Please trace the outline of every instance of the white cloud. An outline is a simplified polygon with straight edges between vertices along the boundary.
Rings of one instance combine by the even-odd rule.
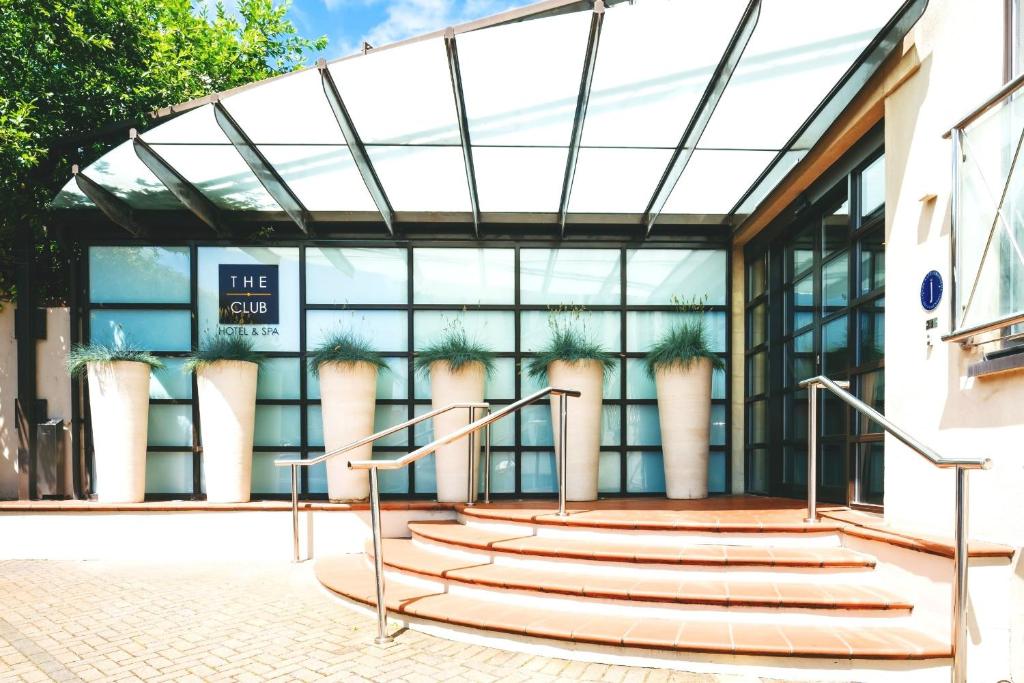
[[[420,34],[443,29],[449,26],[490,15],[523,3],[506,0],[394,0],[388,4],[386,19],[369,30],[363,39],[375,46],[381,46]],[[324,0],[330,2],[344,2],[349,0]]]

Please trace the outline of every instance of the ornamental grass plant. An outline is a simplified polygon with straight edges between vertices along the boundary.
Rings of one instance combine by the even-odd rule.
[[[491,374],[495,367],[493,351],[485,345],[469,337],[461,322],[457,319],[446,325],[438,339],[425,347],[416,354],[415,365],[419,373],[428,373],[431,365],[438,362],[446,362],[453,372],[458,372],[463,368],[473,363],[482,363],[487,375]]]
[[[198,349],[194,351],[186,360],[184,366],[184,372],[193,372],[219,361],[238,361],[254,363],[260,365],[265,357],[255,350],[252,340],[243,336],[212,335],[205,338]]]
[[[146,364],[152,369],[160,369],[164,367],[163,361],[152,353],[125,342],[111,345],[98,343],[73,346],[68,355],[67,366],[69,373],[73,376],[80,376],[85,374],[90,363],[110,363],[122,361],[139,362]]]
[[[613,369],[618,359],[616,354],[608,351],[588,334],[583,316],[584,308],[578,307],[569,309],[552,309],[549,313],[548,323],[551,334],[549,341],[527,365],[527,372],[530,377],[537,378],[547,377],[548,365],[556,361],[576,364],[588,361],[595,361],[600,364],[604,373]]]
[[[724,360],[710,348],[707,331],[703,318],[699,318],[679,323],[670,328],[650,349],[645,359],[645,366],[650,376],[654,377],[659,370],[675,368],[686,369],[698,360],[706,358],[711,361],[712,367],[716,369],[724,369]]]
[[[327,335],[323,340],[313,351],[309,360],[310,370],[314,376],[319,377],[320,367],[324,364],[365,363],[369,364],[380,370],[387,370],[388,366],[382,357],[365,338],[352,331],[337,331]]]

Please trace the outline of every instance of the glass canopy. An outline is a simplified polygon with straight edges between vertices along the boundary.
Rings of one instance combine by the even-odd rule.
[[[128,213],[144,221],[145,209],[200,211],[209,204],[230,220],[230,211],[286,213],[305,229],[304,222],[362,220],[375,215],[388,224],[426,220],[431,213],[478,226],[498,217],[532,223],[588,223],[639,225],[651,218],[676,224],[719,222],[729,225],[750,212],[789,172],[830,123],[821,112],[841,109],[923,11],[925,0],[721,0],[712,4],[681,0],[599,1],[589,9],[572,0],[547,1],[512,13],[366,52],[178,106],[133,140],[119,145],[73,177],[52,203],[58,209],[100,209],[113,220]],[[748,20],[756,22],[752,34],[741,30]],[[710,114],[706,127],[690,124]]]

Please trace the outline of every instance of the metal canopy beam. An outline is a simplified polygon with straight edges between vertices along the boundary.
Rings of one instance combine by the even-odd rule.
[[[688,124],[648,205],[643,218],[646,228],[646,234],[649,235],[658,217],[686,167],[701,137],[735,70],[755,28],[759,17],[761,6],[760,0],[750,0],[709,82],[695,111]]]
[[[175,197],[198,218],[212,229],[219,237],[227,234],[218,209],[210,200],[137,134],[136,129],[131,129],[130,134],[136,155]]]
[[[454,29],[450,28],[446,30],[444,38],[450,72],[452,87],[457,113],[460,138],[462,147],[473,220],[474,232],[475,237],[480,237],[480,214],[478,194],[468,121],[462,84],[461,73]]]
[[[225,108],[222,102],[218,100],[214,104],[214,113],[218,124],[247,165],[266,190],[282,209],[307,236],[311,233],[309,212],[280,175]]]
[[[394,236],[395,213],[372,164],[365,147],[361,140],[342,99],[341,95],[324,59],[320,59],[316,65],[320,73],[325,95],[333,111],[343,136],[346,141],[354,162],[366,186],[378,209],[390,235]]]
[[[133,209],[123,200],[82,173],[77,164],[72,166],[72,172],[78,187],[111,221],[125,229],[134,237],[144,237],[148,231],[145,225],[136,219]]]
[[[593,8],[589,33],[575,113],[573,126],[567,158],[560,203],[559,218],[560,236],[564,236],[569,204],[587,110],[589,102],[605,8],[603,0],[595,0]]]

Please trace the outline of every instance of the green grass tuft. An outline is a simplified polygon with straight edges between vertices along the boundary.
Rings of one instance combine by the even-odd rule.
[[[469,338],[464,328],[458,323],[453,322],[444,329],[440,338],[417,353],[415,360],[415,366],[420,373],[427,374],[431,365],[436,362],[447,362],[455,372],[472,363],[481,363],[489,376],[494,370],[494,353],[489,348]]]
[[[89,363],[109,363],[119,361],[128,361],[145,363],[153,369],[160,369],[164,367],[163,361],[152,353],[138,348],[128,343],[109,345],[94,343],[95,344],[79,345],[73,346],[68,355],[67,366],[69,373],[73,376],[80,376],[85,374]]]
[[[380,370],[387,370],[388,366],[379,353],[373,349],[367,340],[352,331],[339,331],[327,335],[324,339],[313,351],[309,360],[310,369],[314,376],[319,377],[320,365],[327,363],[357,363],[362,362],[371,364]]]
[[[199,349],[195,350],[187,359],[183,368],[185,372],[193,372],[217,361],[243,361],[261,364],[264,358],[262,354],[254,350],[253,342],[247,337],[220,335],[206,337],[201,344]]]
[[[687,368],[699,359],[706,358],[710,360],[713,368],[724,369],[724,361],[710,347],[705,326],[702,319],[680,323],[673,327],[658,340],[649,351],[645,359],[645,365],[650,376],[653,377],[658,369],[674,367]]]
[[[600,363],[604,374],[614,368],[618,359],[616,354],[607,351],[597,342],[593,341],[586,335],[585,331],[568,326],[553,323],[551,326],[552,334],[548,345],[529,361],[527,368],[528,376],[535,378],[546,378],[548,365],[555,361],[562,361],[572,364],[588,361],[596,361]]]

